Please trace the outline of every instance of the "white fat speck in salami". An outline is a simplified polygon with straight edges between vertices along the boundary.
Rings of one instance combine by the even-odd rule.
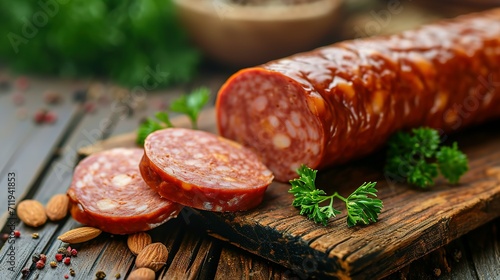
[[[112,180],[112,184],[117,187],[123,187],[127,185],[129,185],[132,180],[132,177],[126,174],[120,174],[115,176],[114,176]]]
[[[254,99],[254,102],[253,100],[252,104],[257,112],[259,112],[263,111],[266,107],[268,102],[267,97],[263,96],[259,96],[258,98]]]
[[[241,211],[256,207],[262,200],[266,189],[273,179],[273,175],[252,151],[235,142],[204,131],[186,129],[182,128],[170,128],[151,133],[146,139],[144,147],[145,153],[140,165],[140,171],[146,183],[163,197],[183,205],[203,210],[222,211]],[[183,143],[192,143],[195,145],[188,146]],[[179,151],[176,153],[171,153],[174,149]]]
[[[297,133],[297,132],[295,128],[290,121],[287,120],[285,123],[287,130],[288,134],[292,137],[296,137]]]
[[[182,208],[182,206],[161,197],[145,183],[140,174],[139,164],[144,153],[142,149],[136,148],[130,149],[118,148],[94,154],[81,161],[76,167],[72,183],[68,191],[71,204],[71,213],[74,219],[84,224],[96,227],[106,232],[117,234],[126,234],[149,230],[152,225],[159,225],[176,216]]]
[[[286,135],[281,133],[277,133],[273,138],[273,144],[276,148],[281,149],[287,148],[289,147],[291,143],[291,138]]]
[[[272,115],[271,115],[267,118],[269,119],[269,123],[275,128],[277,128],[279,125],[279,120],[276,116]]]

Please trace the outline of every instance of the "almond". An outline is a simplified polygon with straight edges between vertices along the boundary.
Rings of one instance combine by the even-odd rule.
[[[64,219],[66,216],[68,211],[69,199],[67,195],[65,194],[55,194],[49,201],[46,206],[45,210],[46,214],[51,221],[58,221]]]
[[[149,268],[148,268],[142,267],[144,268],[139,268],[135,270],[129,275],[128,280],[154,280],[156,275],[155,276],[155,271],[154,271]]]
[[[37,227],[43,225],[47,221],[47,217],[43,205],[39,202],[35,200],[25,200],[20,202],[17,208],[17,216],[27,225],[33,227]]]
[[[153,243],[146,246],[137,256],[135,263],[136,267],[140,268],[144,267],[149,268],[156,272],[164,266],[168,258],[168,250],[164,244],[160,243]]]
[[[152,241],[151,236],[147,233],[143,232],[139,232],[128,236],[127,243],[128,247],[130,250],[134,255],[138,255],[146,246],[152,243]]]
[[[81,228],[76,228],[69,231],[59,236],[58,239],[64,242],[72,244],[85,242],[90,240],[96,237],[101,234],[102,231],[96,228],[90,227],[79,227]]]

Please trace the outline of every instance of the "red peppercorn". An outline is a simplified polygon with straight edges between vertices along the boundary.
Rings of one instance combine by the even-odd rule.
[[[96,110],[96,105],[92,102],[86,102],[84,105],[84,111],[87,113],[94,113]]]
[[[36,268],[39,269],[43,269],[45,266],[45,262],[44,262],[41,260],[40,260],[36,262]]]
[[[71,249],[71,255],[73,256],[77,256],[78,252],[76,249]]]
[[[40,261],[43,261],[45,263],[47,259],[47,256],[44,254],[40,254]]]
[[[46,112],[43,118],[43,120],[45,123],[49,123],[49,124],[53,123],[57,120],[57,116],[55,112],[49,111],[47,112]]]
[[[20,231],[18,230],[14,230],[14,236],[17,238],[19,238],[21,235]]]
[[[29,86],[29,82],[26,76],[20,76],[15,82],[16,86],[21,90],[26,90]]]
[[[61,262],[63,259],[63,254],[59,253],[58,252],[55,256],[55,259],[59,262]]]
[[[69,265],[71,262],[71,258],[69,257],[65,257],[63,261],[65,263],[63,264]]]
[[[68,279],[69,277],[68,273],[67,275],[66,273],[64,276],[65,279]]]
[[[38,110],[35,114],[33,119],[35,123],[40,124],[44,122],[45,120],[46,111],[44,110]]]

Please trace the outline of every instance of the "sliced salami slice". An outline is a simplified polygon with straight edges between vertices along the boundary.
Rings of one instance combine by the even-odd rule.
[[[161,197],[144,182],[139,171],[139,164],[144,151],[138,148],[116,148],[91,155],[80,162],[76,167],[71,185],[68,192],[71,204],[71,213],[74,219],[81,223],[98,228],[106,232],[116,234],[126,234],[149,230],[160,225],[177,216],[182,206]]]
[[[266,189],[273,179],[272,173],[260,161],[254,153],[234,142],[207,132],[178,128],[171,128],[154,132],[146,138],[144,147],[145,153],[140,165],[141,174],[149,186],[155,189],[161,196],[178,203],[198,209],[221,212],[228,211],[241,211],[256,207],[262,200]]]

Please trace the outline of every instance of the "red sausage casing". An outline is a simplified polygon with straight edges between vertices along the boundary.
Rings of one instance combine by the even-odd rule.
[[[235,140],[251,148],[274,174],[277,180],[286,181],[296,177],[296,169],[303,163],[312,168],[321,168],[332,164],[344,162],[367,154],[382,146],[389,136],[397,130],[420,126],[428,126],[447,132],[451,132],[464,126],[500,116],[500,8],[488,11],[464,16],[390,36],[347,41],[271,62],[261,66],[242,70],[233,75],[219,91],[216,107],[219,133],[224,137]]]

